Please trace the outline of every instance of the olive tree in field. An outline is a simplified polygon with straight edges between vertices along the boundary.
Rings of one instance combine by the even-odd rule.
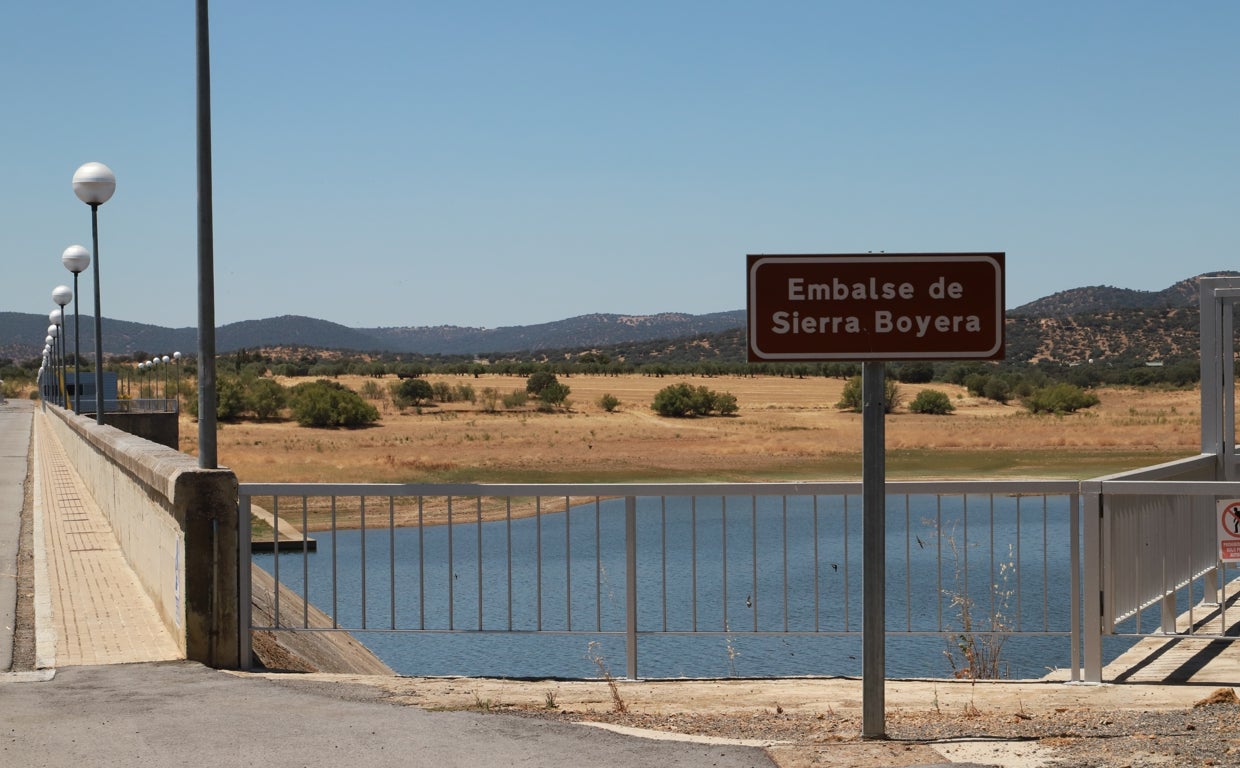
[[[433,396],[433,386],[427,381],[420,378],[406,378],[390,385],[390,390],[394,404],[399,408],[416,407],[431,400]]]

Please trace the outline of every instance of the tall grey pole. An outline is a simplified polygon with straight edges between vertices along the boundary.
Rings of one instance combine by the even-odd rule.
[[[198,421],[199,467],[206,469],[218,468],[216,444],[216,359],[214,290],[210,91],[210,76],[208,0],[196,0],[197,105],[198,250],[198,301],[199,307],[198,382],[199,414]]]
[[[75,312],[74,316],[75,364],[75,380],[74,405],[73,410],[76,415],[81,413],[81,389],[80,356],[80,323],[78,285],[78,273],[74,271],[73,286]]]
[[[863,718],[862,737],[872,739],[885,738],[885,570],[886,566],[885,491],[885,367],[883,362],[865,362],[863,366],[862,390],[863,400]]]
[[[94,336],[95,358],[95,388],[96,422],[100,425],[104,424],[103,371],[103,361],[101,323],[102,313],[100,299],[100,263],[97,219],[98,203],[91,203],[93,259],[93,289],[95,316],[94,320],[95,332]]]

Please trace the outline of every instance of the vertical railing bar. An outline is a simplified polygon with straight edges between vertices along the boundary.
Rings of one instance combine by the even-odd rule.
[[[753,631],[758,632],[758,609],[759,597],[758,593],[757,542],[757,496],[753,495],[751,499],[751,579],[752,601],[752,617]]]
[[[1081,598],[1082,594],[1081,577],[1081,551],[1080,498],[1078,494],[1072,494],[1069,498],[1070,549],[1071,567],[1070,621],[1072,682],[1079,682],[1081,678],[1081,642],[1082,638],[1081,617]],[[1044,561],[1046,547],[1044,533]],[[1049,578],[1044,576],[1044,584]],[[1044,574],[1048,573],[1044,565]]]
[[[638,617],[637,604],[637,542],[636,497],[629,496],[625,498],[626,596],[626,673],[629,680],[636,680],[638,675],[638,632],[637,621]]]
[[[727,540],[727,496],[721,497],[722,509],[721,523],[722,527],[721,549],[722,561],[722,608],[723,628],[725,632],[730,631],[728,620],[728,573]]]
[[[789,583],[788,576],[788,499],[786,495],[782,495],[782,502],[783,550],[783,606],[784,628],[785,633],[789,631],[789,606],[788,587]]]
[[[332,580],[332,628],[339,628],[338,615],[338,569],[337,552],[338,548],[337,525],[337,495],[331,495],[331,529],[332,551],[331,564]]]
[[[395,630],[397,624],[396,573],[395,548],[395,497],[389,494],[389,510],[388,531],[389,553],[389,585],[391,629]]]
[[[1221,629],[1225,632],[1228,626],[1226,612],[1228,597],[1226,588],[1228,583],[1226,569],[1227,571],[1227,563],[1221,560],[1217,566],[1220,573],[1220,577],[1219,586],[1221,586],[1220,618],[1221,624]]]
[[[480,632],[484,627],[483,604],[484,606],[483,593],[484,574],[483,569],[483,501],[480,494],[477,498],[476,531],[477,535],[477,547],[476,551],[477,559],[477,627]]]
[[[995,498],[993,493],[988,497],[989,511],[989,578],[988,591],[990,595],[990,629],[994,629],[996,625],[996,595],[997,583],[995,563],[996,556],[995,547]]]
[[[1193,505],[1191,500],[1186,500],[1188,524],[1188,540],[1186,548],[1187,566],[1186,572],[1187,578],[1188,625],[1187,634],[1195,634],[1195,601],[1193,597],[1195,578],[1195,539],[1193,527],[1196,515],[1193,514]]]
[[[1135,550],[1122,553],[1121,562],[1125,564],[1132,563],[1131,569],[1134,574],[1135,583],[1140,591],[1137,599],[1133,600],[1132,605],[1135,611],[1135,618],[1136,632],[1139,636],[1142,632],[1142,622],[1144,610],[1140,606],[1141,602],[1140,595],[1145,594],[1141,564],[1142,559]],[[1136,518],[1136,540],[1131,542],[1134,546],[1129,549],[1139,549],[1145,536],[1144,527],[1145,515],[1139,509],[1135,515],[1130,510],[1127,515]],[[1124,539],[1131,540],[1131,534],[1127,534]]]
[[[1043,631],[1049,631],[1049,559],[1048,555],[1049,535],[1049,497],[1044,494],[1043,499],[1042,551],[1043,595],[1043,620],[1042,625]],[[1070,531],[1070,536],[1077,536],[1075,528]],[[1074,568],[1077,563],[1073,562]]]
[[[850,555],[850,531],[849,524],[850,514],[849,497],[846,493],[843,497],[844,528],[843,532],[844,552],[844,632],[850,632],[850,620],[851,616],[850,605],[850,574],[851,570]]]
[[[513,581],[512,558],[512,496],[505,496],[506,512],[505,516],[506,526],[506,545],[507,597],[507,620],[508,630],[513,631]]]
[[[308,514],[308,496],[302,495],[302,504],[301,526],[302,534],[303,592],[303,628],[309,628],[309,606],[312,601],[308,571],[309,555]]]
[[[661,556],[661,591],[662,613],[662,625],[664,633],[668,631],[667,570],[667,527],[666,496],[660,496],[661,525],[660,546]]]
[[[1023,623],[1023,603],[1022,574],[1023,570],[1022,547],[1022,496],[1017,493],[1015,506],[1016,524],[1015,567],[1016,595],[1016,608],[1015,629],[1018,633],[1022,631]]]
[[[365,495],[360,495],[359,500],[359,537],[361,558],[360,563],[361,597],[360,601],[361,613],[361,628],[366,630],[368,613],[367,608],[367,571],[366,540]]]
[[[566,495],[564,500],[565,504],[564,514],[565,522],[565,573],[566,595],[566,630],[572,632],[572,603],[571,548],[571,510],[570,497]]]
[[[972,603],[969,588],[969,527],[968,518],[969,496],[966,494],[962,496],[963,537],[963,598],[971,607]]]
[[[595,592],[596,622],[595,631],[601,632],[602,596],[602,591],[601,587],[602,579],[601,538],[601,500],[597,495],[594,500],[595,520],[594,542],[595,546]]]
[[[273,578],[275,586],[273,600],[273,611],[274,617],[273,626],[278,628],[280,624],[280,595],[281,591],[280,570],[279,522],[279,496],[272,496],[273,538]]]
[[[456,563],[455,542],[453,536],[453,496],[448,496],[448,630],[456,629]]]
[[[905,597],[906,609],[906,631],[912,632],[911,609],[912,601],[911,578],[911,540],[912,536],[911,519],[911,499],[910,494],[904,494],[905,520],[905,549],[906,593]]]
[[[252,578],[252,496],[243,492],[239,494],[237,538],[239,567],[238,572],[238,635],[239,665],[242,670],[249,671],[254,665],[252,646],[252,595],[253,591]]]
[[[697,554],[696,494],[691,499],[691,602],[692,628],[695,633],[698,629],[698,596],[697,579],[698,575]]]
[[[816,633],[821,630],[820,619],[820,564],[819,541],[819,518],[818,495],[813,495],[812,501],[813,562],[814,592],[814,628]]]
[[[536,540],[535,549],[536,573],[536,627],[537,631],[542,631],[542,529],[541,496],[535,496],[535,518]]]
[[[942,532],[942,498],[941,494],[936,494],[936,546],[937,550],[936,557],[936,585],[937,631],[942,632],[944,628],[943,615],[943,599],[944,595],[942,567],[943,563]]]
[[[418,577],[419,611],[419,629],[425,630],[425,606],[426,590],[424,544],[424,533],[425,529],[424,518],[424,496],[420,495],[417,497],[418,517]]]

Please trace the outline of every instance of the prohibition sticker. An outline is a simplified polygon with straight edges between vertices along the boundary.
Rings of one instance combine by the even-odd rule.
[[[1224,562],[1240,562],[1240,500],[1227,500],[1218,502],[1219,524],[1218,532],[1219,542],[1220,560]]]

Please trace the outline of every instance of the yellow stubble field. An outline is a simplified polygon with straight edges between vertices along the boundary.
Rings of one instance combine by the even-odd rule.
[[[291,421],[222,425],[216,440],[220,463],[233,469],[243,482],[598,482],[832,480],[860,478],[862,441],[861,415],[836,409],[845,381],[825,378],[590,376],[578,375],[559,379],[570,388],[569,407],[565,412],[505,411],[486,413],[469,402],[448,403],[401,412],[385,398],[373,402],[383,415],[377,426],[355,430],[306,428]],[[1069,416],[1032,416],[1017,404],[1003,405],[970,397],[963,388],[938,383],[899,386],[905,405],[924,387],[946,392],[958,409],[950,416],[913,415],[903,406],[886,418],[887,473],[893,479],[1016,477],[1084,478],[1198,453],[1200,398],[1196,390],[1172,391],[1125,389],[1099,389],[1100,406]],[[735,395],[740,409],[736,416],[683,419],[660,418],[649,407],[658,389],[681,382]],[[497,376],[475,378],[446,376],[428,379],[507,392],[524,389],[525,378]],[[197,452],[197,425],[187,419],[182,425],[181,450]],[[385,391],[394,378],[345,377],[337,381],[357,391],[373,380]],[[610,414],[597,405],[604,393],[619,399],[620,407]]]

